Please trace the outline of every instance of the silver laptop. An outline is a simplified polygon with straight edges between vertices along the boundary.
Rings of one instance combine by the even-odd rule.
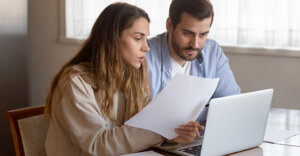
[[[196,139],[193,143],[179,146],[179,148],[166,150],[167,151],[181,155],[191,156],[196,155],[206,156],[223,155],[232,153],[251,148],[258,146],[263,142],[264,135],[273,94],[273,89],[263,90],[231,96],[213,99],[210,101],[204,136]]]

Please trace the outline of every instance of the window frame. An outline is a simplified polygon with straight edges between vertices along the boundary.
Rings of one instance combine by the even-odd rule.
[[[68,38],[66,34],[66,0],[59,0],[59,28],[58,43],[63,44],[72,44],[79,45],[85,40],[70,38]]]
[[[300,58],[300,50],[284,49],[273,49],[269,48],[251,47],[233,46],[226,46],[220,45],[225,53],[227,54],[231,54],[248,55],[253,55],[268,56],[285,57]]]

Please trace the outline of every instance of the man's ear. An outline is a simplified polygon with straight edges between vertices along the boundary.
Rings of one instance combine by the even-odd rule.
[[[172,32],[173,27],[172,22],[170,17],[168,17],[166,21],[166,28],[168,32]]]

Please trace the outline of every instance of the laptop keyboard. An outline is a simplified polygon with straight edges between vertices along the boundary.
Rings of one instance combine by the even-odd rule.
[[[198,145],[196,146],[195,146],[183,149],[182,149],[178,151],[185,152],[191,154],[195,156],[199,156],[201,152],[202,145]]]

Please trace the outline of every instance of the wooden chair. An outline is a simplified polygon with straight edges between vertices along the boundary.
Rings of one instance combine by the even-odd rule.
[[[45,140],[49,124],[49,122],[45,119],[43,113],[45,108],[44,104],[40,106],[36,106],[13,110],[6,112],[6,117],[8,118],[10,125],[13,138],[16,155],[17,156],[41,156],[46,155],[45,148]]]

